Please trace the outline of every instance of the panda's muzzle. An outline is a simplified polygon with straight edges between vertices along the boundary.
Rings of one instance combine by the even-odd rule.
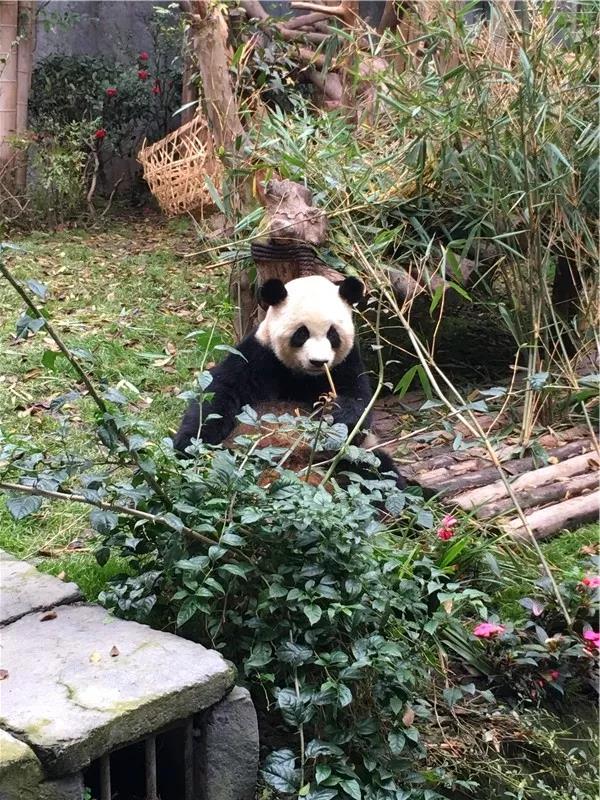
[[[309,361],[311,365],[312,366],[318,369],[323,369],[324,365],[328,363],[329,359],[314,359],[310,358]]]

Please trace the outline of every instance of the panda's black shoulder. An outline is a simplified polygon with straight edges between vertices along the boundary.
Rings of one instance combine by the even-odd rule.
[[[234,365],[238,366],[241,358],[245,365],[254,369],[271,369],[276,358],[271,349],[262,344],[257,338],[256,329],[251,332],[232,349],[229,354],[218,366],[227,368]]]

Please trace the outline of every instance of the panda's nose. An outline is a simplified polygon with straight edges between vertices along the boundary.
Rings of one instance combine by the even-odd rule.
[[[313,366],[318,368],[322,367],[326,364],[328,360],[326,359],[310,359],[310,364]]]

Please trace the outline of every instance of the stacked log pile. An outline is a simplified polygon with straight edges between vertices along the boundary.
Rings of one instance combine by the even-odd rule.
[[[565,529],[570,529],[600,518],[600,456],[597,443],[585,427],[574,427],[564,431],[548,433],[538,439],[540,455],[521,456],[521,448],[507,440],[495,450],[529,527],[539,540]],[[440,430],[436,439],[429,434],[429,442],[408,442],[408,454],[399,463],[399,467],[411,483],[419,485],[428,497],[436,496],[450,508],[471,512],[476,518],[494,523],[500,529],[517,538],[527,537],[527,532],[505,485],[485,448],[478,443],[465,438],[466,449],[453,450],[453,443],[446,430]],[[376,413],[376,424],[380,437],[389,434],[390,411],[380,407]]]

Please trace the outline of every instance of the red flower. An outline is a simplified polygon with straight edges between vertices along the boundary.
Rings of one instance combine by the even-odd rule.
[[[490,638],[495,635],[504,633],[505,627],[499,624],[487,622],[481,623],[474,628],[473,632],[475,636],[482,638]]]
[[[149,76],[150,73],[146,70],[142,69],[138,71],[138,78],[142,80],[147,80]]]
[[[107,131],[103,128],[96,130],[94,134],[95,139],[100,140],[104,139],[107,134]]]
[[[115,87],[108,87],[106,90],[106,95],[109,97],[113,97],[117,95],[119,90]]]
[[[557,670],[551,670],[549,674],[550,677],[552,681],[557,681],[560,677],[560,672]]]
[[[145,51],[143,51],[139,53],[138,58],[141,61],[147,61],[149,58],[149,54]]]
[[[161,90],[160,81],[157,79],[152,89],[152,93],[156,95],[160,95],[161,94]]]
[[[596,588],[600,587],[600,576],[594,575],[596,576],[587,576],[582,579],[581,584],[589,588]]]
[[[439,527],[437,533],[438,539],[445,541],[450,539],[454,537],[454,532],[451,528]]]

